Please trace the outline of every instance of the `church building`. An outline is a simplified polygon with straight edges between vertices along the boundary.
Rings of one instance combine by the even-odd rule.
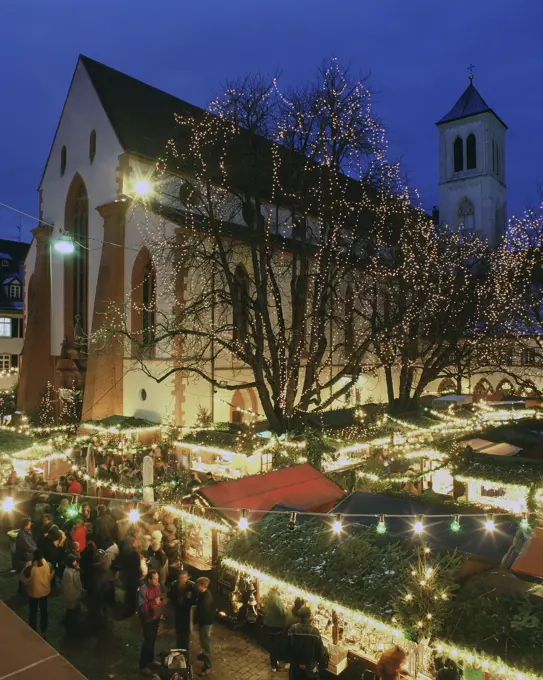
[[[143,371],[137,358],[114,340],[108,346],[88,348],[88,341],[104,327],[113,307],[121,310],[129,301],[143,304],[144,312],[130,314],[131,332],[144,336],[153,325],[155,310],[149,303],[172,272],[156,271],[144,237],[144,213],[131,197],[146,183],[174,131],[175,115],[197,116],[201,109],[82,55],[78,61],[39,186],[41,224],[33,230],[33,239],[25,266],[25,334],[18,397],[19,408],[36,417],[48,381],[59,390],[84,390],[82,419],[87,420],[116,415],[135,416],[157,421],[171,416],[178,424],[193,425],[200,407],[212,413],[215,422],[239,420],[239,414],[260,411],[255,389],[231,391],[213,389],[207,381],[176,373],[159,383]],[[470,80],[469,86],[446,116],[438,121],[440,168],[439,195],[440,220],[453,226],[477,229],[494,244],[504,232],[506,215],[505,160],[505,124],[484,101]],[[361,377],[356,401],[386,401],[386,390],[381,375]],[[232,361],[213,367],[226,380],[246,378],[243,366],[233,366]],[[67,235],[77,246],[73,253],[66,252],[62,241]],[[151,355],[149,362],[173,362],[172,356]]]

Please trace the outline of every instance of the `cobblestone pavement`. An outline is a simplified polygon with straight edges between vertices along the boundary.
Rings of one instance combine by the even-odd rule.
[[[141,640],[140,624],[136,616],[127,620],[118,620],[114,610],[109,617],[107,628],[94,632],[69,635],[62,622],[64,615],[64,605],[58,586],[53,592],[49,601],[50,620],[47,641],[90,680],[127,680],[139,677],[138,663]],[[234,631],[218,623],[214,627],[214,671],[209,680],[268,680],[273,677],[286,680],[288,673],[272,674],[269,669],[269,658],[265,650],[242,631]],[[28,611],[26,598],[17,596],[17,575],[10,573],[10,557],[4,535],[0,540],[0,598],[23,619],[27,621]],[[156,646],[157,655],[175,646],[174,636],[171,628],[172,618],[169,614],[165,624],[161,628]],[[193,660],[193,670],[197,673],[202,665],[195,659],[199,652],[197,635],[191,646],[191,656]]]

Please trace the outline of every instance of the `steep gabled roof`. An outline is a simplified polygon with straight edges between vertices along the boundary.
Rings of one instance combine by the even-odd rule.
[[[471,81],[464,92],[447,114],[435,124],[439,125],[468,117],[485,113],[492,113],[506,129],[507,126],[488,105],[483,99],[480,94]]]
[[[85,68],[118,139],[124,150],[155,161],[164,154],[167,142],[176,130],[174,114],[185,114],[192,117],[203,115],[202,109],[90,58],[80,54],[80,60]]]

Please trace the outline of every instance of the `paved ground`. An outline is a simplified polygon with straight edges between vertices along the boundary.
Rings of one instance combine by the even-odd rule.
[[[139,649],[141,641],[140,625],[137,616],[129,620],[118,620],[113,610],[109,619],[108,627],[94,634],[84,633],[69,636],[63,623],[64,605],[58,588],[50,596],[49,606],[50,622],[47,640],[53,646],[90,680],[126,680],[141,677],[138,669]],[[209,680],[268,680],[273,677],[286,680],[288,673],[272,674],[269,670],[269,658],[266,652],[245,633],[231,630],[217,622],[214,628],[214,671]],[[5,535],[0,540],[0,598],[26,621],[28,609],[25,599],[17,596],[17,576],[10,573],[10,559]],[[170,616],[160,631],[156,647],[157,654],[175,646],[173,633],[169,628]],[[199,652],[197,640],[193,640],[191,653],[194,659],[193,668],[197,673],[202,665],[195,658]]]

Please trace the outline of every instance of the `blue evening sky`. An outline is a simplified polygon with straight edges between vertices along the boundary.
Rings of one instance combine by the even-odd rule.
[[[467,85],[467,65],[475,63],[475,83],[484,99],[509,126],[507,141],[507,177],[509,214],[538,203],[538,182],[543,184],[543,126],[542,47],[543,5],[542,0],[410,0],[197,0],[0,0],[0,200],[36,216],[38,200],[36,191],[79,52],[87,55],[196,104],[204,106],[224,81],[252,71],[271,73],[281,70],[285,81],[293,83],[310,79],[322,58],[336,56],[359,74],[370,74],[376,112],[387,128],[391,156],[400,160],[412,186],[419,189],[425,208],[437,203],[438,139],[434,122],[447,112]],[[16,238],[19,216],[0,206],[0,238]],[[28,240],[34,221],[22,217],[22,236]]]

